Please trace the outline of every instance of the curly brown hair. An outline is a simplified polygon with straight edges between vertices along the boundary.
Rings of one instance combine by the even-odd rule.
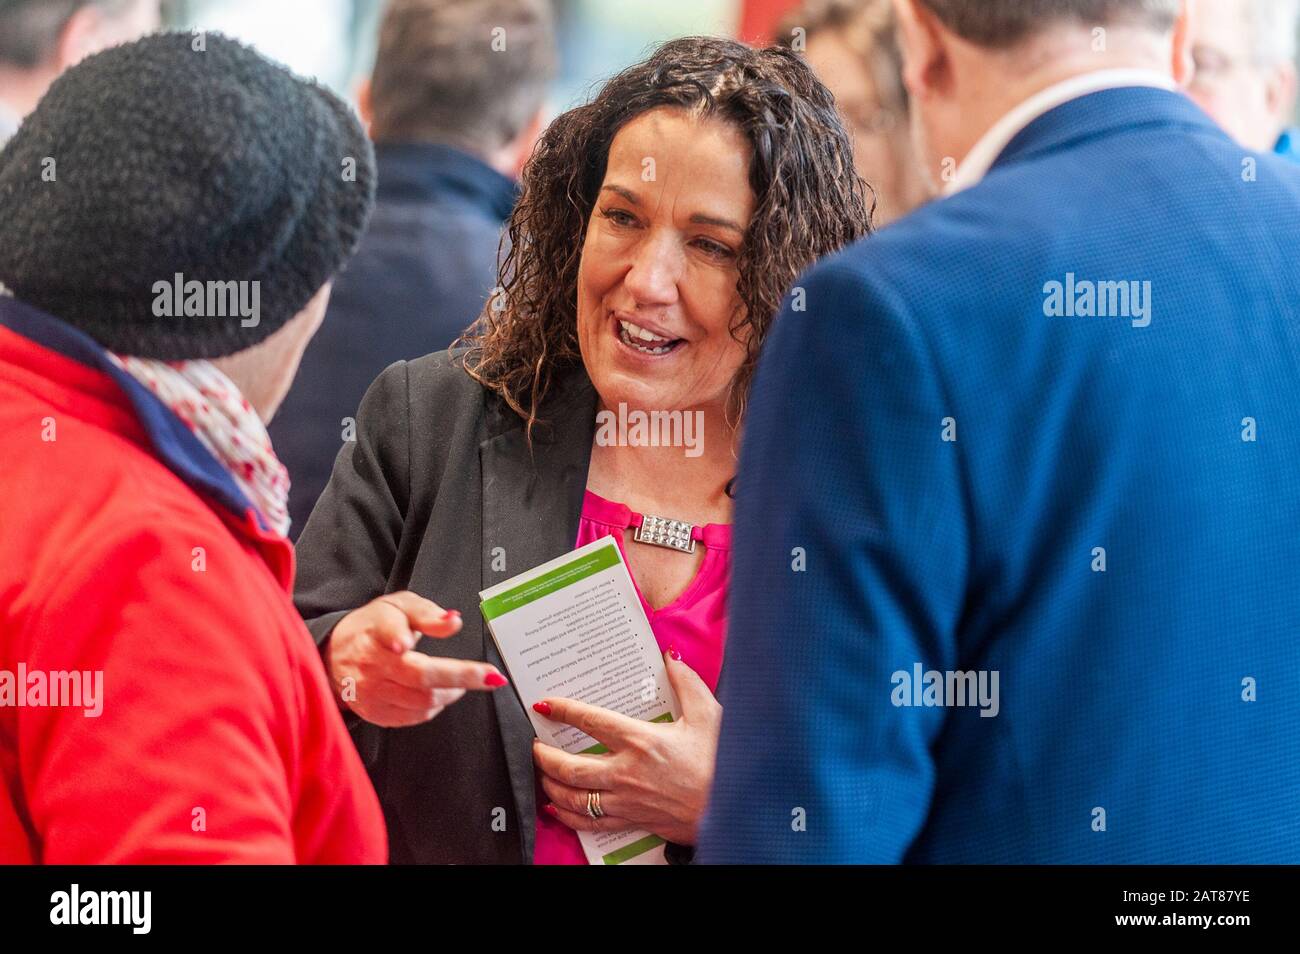
[[[751,145],[750,184],[758,201],[738,257],[740,309],[730,331],[735,339],[748,325],[747,355],[730,387],[729,419],[740,422],[763,340],[789,286],[813,261],[869,233],[875,197],[854,170],[851,140],[842,125],[831,95],[797,54],[782,48],[757,49],[719,37],[687,37],[663,43],[649,58],[611,78],[591,102],[562,114],[547,127],[523,172],[523,193],[508,223],[509,250],[500,268],[499,285],[478,320],[457,343],[469,347],[461,356],[464,369],[527,422],[530,437],[542,405],[558,375],[581,363],[576,320],[578,266],[590,215],[604,177],[610,145],[620,129],[635,117],[659,107],[675,107],[734,123]]]

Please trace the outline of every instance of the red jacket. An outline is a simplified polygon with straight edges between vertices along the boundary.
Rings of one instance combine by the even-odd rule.
[[[152,395],[110,364],[101,348],[79,332],[11,299],[0,298],[0,822],[0,863],[383,863],[387,856],[386,834],[378,802],[334,701],[315,644],[292,606],[293,550],[287,541],[263,529],[245,499],[214,459]],[[102,673],[102,692],[95,703],[95,673]],[[68,675],[81,672],[81,693]]]

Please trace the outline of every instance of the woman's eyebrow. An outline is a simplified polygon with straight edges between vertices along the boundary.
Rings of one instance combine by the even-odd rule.
[[[630,190],[615,184],[608,184],[601,187],[601,191],[610,191],[615,193],[622,197],[634,205],[639,205],[641,200]]]
[[[745,236],[745,229],[730,219],[700,213],[696,213],[690,217],[689,221],[693,224],[709,225],[734,231],[742,236]],[[640,198],[630,190],[617,184],[607,184],[602,186],[601,191],[610,191],[620,196],[633,205],[640,205]]]
[[[746,230],[734,222],[728,219],[698,213],[691,216],[689,221],[694,224],[710,225],[727,229],[732,230],[743,236]]]

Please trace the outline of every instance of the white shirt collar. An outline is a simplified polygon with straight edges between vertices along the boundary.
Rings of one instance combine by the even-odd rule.
[[[984,134],[961,162],[955,176],[944,188],[945,195],[951,195],[973,186],[981,181],[1005,149],[1018,134],[1035,120],[1061,105],[1100,90],[1125,87],[1152,87],[1173,90],[1177,88],[1170,77],[1153,70],[1133,69],[1113,69],[1093,71],[1075,76],[1038,92],[1007,113]]]

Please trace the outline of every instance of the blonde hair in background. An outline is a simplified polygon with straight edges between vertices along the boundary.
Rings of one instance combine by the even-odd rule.
[[[903,67],[902,56],[896,40],[892,0],[809,0],[781,20],[776,42],[790,47],[798,29],[802,30],[805,40],[821,32],[834,32],[840,35],[848,46],[861,56],[876,81],[884,106],[902,115],[908,112],[908,98],[902,76]]]
[[[903,60],[896,34],[896,23],[892,0],[807,0],[781,20],[775,41],[781,45],[793,48],[800,37],[807,43],[818,35],[834,34],[861,62],[873,79],[882,110],[890,121],[874,131],[885,137],[892,162],[894,178],[899,194],[882,197],[892,219],[929,200],[931,193],[916,153],[909,122],[910,101],[903,77]]]

